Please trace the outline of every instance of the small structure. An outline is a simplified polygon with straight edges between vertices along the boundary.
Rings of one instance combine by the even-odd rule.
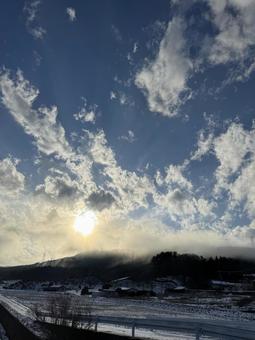
[[[156,294],[163,295],[168,295],[169,293],[176,292],[182,292],[186,290],[186,287],[182,286],[178,280],[174,279],[171,277],[160,277],[162,278],[158,278],[153,281],[153,290]]]
[[[211,280],[210,282],[210,286],[212,289],[220,291],[220,290],[224,290],[231,291],[235,289],[237,290],[241,288],[241,284],[237,283],[224,281],[216,280]]]
[[[56,292],[61,292],[66,291],[66,287],[63,285],[53,285],[43,288],[43,291]]]

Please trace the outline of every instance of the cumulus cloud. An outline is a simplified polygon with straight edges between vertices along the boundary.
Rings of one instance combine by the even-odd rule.
[[[180,166],[178,166],[170,165],[170,166],[166,168],[166,175],[164,180],[165,184],[170,185],[172,185],[177,184],[179,187],[190,190],[192,189],[192,184],[188,179],[184,177],[183,172],[184,167]]]
[[[65,130],[61,123],[57,120],[58,111],[56,106],[49,107],[41,106],[35,109],[35,102],[39,95],[39,90],[34,87],[29,81],[24,78],[23,73],[19,70],[12,78],[10,71],[4,69],[0,74],[0,89],[2,102],[18,124],[22,126],[27,135],[31,136],[39,152],[47,156],[52,156],[57,160],[63,160],[68,170],[72,172],[77,178],[85,191],[95,190],[96,186],[91,174],[92,161],[86,154],[77,152],[71,146],[67,140]]]
[[[212,21],[218,29],[218,33],[216,36],[210,49],[209,58],[210,61],[215,64],[226,63],[230,61],[242,60],[248,57],[250,52],[249,48],[255,45],[255,30],[254,26],[255,14],[255,5],[254,1],[230,0],[223,0],[221,1],[213,0],[208,1],[212,11]]]
[[[254,128],[250,131],[245,131],[241,124],[234,123],[230,125],[225,133],[223,133],[214,140],[214,149],[215,155],[220,164],[219,165],[216,171],[216,175],[217,183],[215,190],[217,191],[229,184],[228,183],[229,177],[237,172],[246,160],[246,155],[254,152],[255,144],[254,140],[255,135]]]
[[[135,83],[145,93],[150,111],[160,113],[165,116],[171,117],[176,115],[181,104],[188,98],[189,90],[187,85],[187,81],[190,73],[193,67],[192,62],[188,56],[186,51],[184,34],[185,24],[184,20],[179,17],[175,17],[172,21],[170,21],[164,36],[160,44],[158,53],[155,59],[145,66],[136,74]]]
[[[66,10],[66,12],[70,21],[72,22],[76,20],[76,12],[74,8],[70,7],[69,6]]]
[[[255,160],[253,159],[248,165],[242,168],[240,174],[234,182],[229,185],[229,191],[231,195],[232,201],[232,206],[234,207],[242,202],[246,203],[245,204],[245,210],[251,218],[255,218],[255,189],[253,184],[255,180]]]
[[[79,192],[79,187],[77,182],[71,179],[69,175],[68,174],[63,172],[56,169],[50,169],[52,174],[47,176],[44,180],[44,184],[38,185],[36,188],[36,192],[39,193],[43,193],[50,196],[50,197],[60,199],[66,199],[71,200],[75,198],[75,196],[77,196]]]
[[[44,35],[46,34],[46,30],[41,26],[38,23],[38,22],[37,18],[39,9],[41,5],[41,0],[30,0],[25,2],[25,5],[23,10],[26,16],[26,27],[28,32],[36,39],[43,39]]]
[[[16,167],[18,163],[18,161],[9,157],[4,159],[0,160],[0,195],[4,197],[5,196],[16,196],[24,190],[25,181],[25,177],[22,173],[18,171]]]
[[[32,136],[39,151],[47,155],[54,154],[61,158],[65,159],[69,157],[72,152],[71,148],[68,143],[65,136],[65,131],[62,125],[57,120],[58,111],[56,106],[49,107],[42,106],[37,109],[32,108],[39,94],[39,90],[33,86],[24,78],[23,74],[19,69],[13,78],[8,70],[3,70],[0,74],[0,88],[2,96],[1,97],[2,102],[9,111],[17,123],[20,124],[28,135]]]
[[[146,176],[139,176],[133,171],[128,171],[119,166],[113,150],[108,145],[105,134],[101,129],[100,131],[95,134],[88,132],[90,146],[89,147],[89,151],[93,160],[96,164],[100,164],[103,168],[101,172],[105,179],[105,183],[106,189],[117,193],[113,196],[116,198],[121,213],[126,213],[140,207],[148,207],[147,195],[153,191],[153,182]]]
[[[227,206],[221,218],[215,223],[215,227],[220,231],[230,232],[228,230],[237,228],[236,232],[240,233],[242,226],[232,227],[236,224],[235,217],[244,217],[253,223],[255,207],[255,193],[253,183],[255,179],[255,130],[253,125],[250,129],[245,129],[240,123],[231,123],[226,130],[211,140],[211,149],[218,162],[215,172],[215,182],[214,189],[212,193],[212,198],[218,200],[222,197],[221,193],[226,193]],[[244,231],[248,227],[244,225]]]
[[[71,146],[67,139],[64,128],[58,120],[57,109],[43,106],[36,107],[36,101],[39,101],[39,91],[26,80],[20,70],[14,75],[4,69],[0,74],[1,101],[15,120],[33,140],[42,158],[46,156],[51,168],[39,175],[45,176],[36,187],[35,193],[26,193],[15,207],[9,199],[5,202],[0,201],[0,220],[5,229],[4,236],[13,247],[17,241],[17,251],[25,261],[40,260],[45,246],[45,240],[52,238],[46,250],[50,257],[64,256],[88,249],[102,248],[104,250],[135,248],[142,242],[148,241],[147,251],[155,249],[155,241],[160,251],[164,247],[168,249],[176,244],[183,245],[186,241],[181,241],[181,237],[187,237],[189,249],[196,244],[194,234],[198,233],[204,240],[211,236],[214,241],[223,246],[225,241],[235,239],[234,233],[229,233],[231,209],[244,205],[244,210],[250,219],[254,218],[255,193],[253,187],[255,169],[254,164],[255,136],[254,127],[246,130],[241,124],[231,123],[224,132],[217,135],[203,131],[199,134],[197,150],[191,154],[191,161],[200,160],[209,150],[217,161],[215,176],[215,189],[228,191],[229,207],[218,224],[214,222],[218,201],[213,191],[206,196],[189,177],[190,163],[187,159],[180,165],[169,164],[162,170],[152,174],[125,169],[120,163],[103,130],[82,131],[75,140],[77,145]],[[10,158],[0,161],[0,186],[3,192],[7,192],[11,200],[16,195],[22,195],[25,181],[24,175],[17,170],[17,162]],[[86,241],[77,236],[72,227],[76,216],[82,211],[89,208],[95,210],[100,222],[92,236]],[[242,238],[243,244],[250,241],[253,230],[252,220]],[[136,215],[143,216],[134,221],[130,216]],[[18,239],[11,234],[15,230]],[[167,226],[161,220],[167,220]],[[135,137],[130,132],[128,137]],[[240,230],[236,228],[236,236]],[[208,229],[204,234],[202,229]],[[22,248],[27,250],[22,254]]]
[[[171,220],[177,222],[181,229],[190,229],[193,222],[194,223],[201,223],[205,226],[209,220],[215,217],[214,211],[216,206],[215,202],[207,199],[197,193],[192,184],[183,173],[187,170],[188,161],[184,165],[178,166],[171,165],[165,168],[165,173],[163,174],[158,171],[155,176],[156,183],[162,190],[155,192],[153,198],[158,207],[159,210],[161,210],[171,218]]]
[[[96,118],[96,113],[98,109],[98,106],[96,105],[88,105],[87,100],[84,98],[82,98],[83,102],[83,105],[79,112],[75,113],[74,116],[75,119],[86,123],[91,123],[95,124]]]
[[[237,81],[245,81],[255,69],[255,56],[254,52],[255,42],[255,30],[254,26],[255,16],[255,1],[229,0],[211,0],[207,1],[208,8],[198,20],[214,29],[209,33],[200,32],[202,27],[194,25],[194,17],[189,13],[197,1],[191,1],[187,4],[182,2],[176,2],[171,14],[171,19],[160,42],[159,48],[154,59],[146,60],[143,67],[135,75],[135,85],[143,91],[148,103],[149,110],[170,117],[177,115],[181,106],[189,99],[195,96],[198,89],[194,81],[192,91],[189,83],[197,74],[219,65],[228,65],[229,67],[223,82],[217,89],[218,91],[227,85]]]

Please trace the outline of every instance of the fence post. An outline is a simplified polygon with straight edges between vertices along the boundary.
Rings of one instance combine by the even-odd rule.
[[[200,328],[198,328],[196,332],[196,340],[200,340],[200,336],[202,333],[202,329]]]
[[[136,337],[135,336],[135,322],[133,322],[132,327],[132,338]]]

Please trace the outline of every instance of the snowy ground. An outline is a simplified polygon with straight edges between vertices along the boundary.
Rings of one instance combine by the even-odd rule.
[[[44,332],[41,328],[40,326],[35,323],[35,318],[31,309],[23,304],[23,303],[13,297],[10,297],[7,295],[2,294],[2,290],[0,290],[0,304],[1,304],[15,317],[34,334],[40,337],[45,338],[45,336]],[[4,337],[3,340],[7,340]],[[2,340],[1,336],[0,340]]]
[[[249,324],[254,324],[255,314],[247,312],[247,302],[252,309],[254,302],[252,297],[242,296],[234,296],[230,294],[200,293],[193,293],[191,294],[182,294],[167,298],[130,299],[116,298],[93,298],[86,296],[81,296],[73,295],[77,302],[77,306],[79,314],[83,314],[88,304],[92,306],[92,314],[104,316],[113,316],[133,318],[153,318],[157,319],[178,318],[190,318],[198,320],[204,319],[211,320],[231,320],[237,322],[246,322]],[[40,306],[41,310],[47,309],[48,302],[52,296],[58,296],[63,293],[42,292],[22,290],[0,290],[0,301],[7,303],[12,308],[25,317],[31,317],[31,312],[36,306]],[[194,335],[175,333],[171,334],[163,331],[155,331],[136,329],[136,336],[153,339],[194,339]],[[98,330],[122,334],[130,335],[131,330],[124,327],[119,327],[101,324],[99,324]],[[217,338],[202,337],[199,339],[215,339]]]
[[[244,321],[251,321],[255,320],[255,313],[248,313],[247,311],[255,302],[255,297],[251,298],[252,301],[246,306],[239,307],[240,302],[248,297],[236,296],[229,294],[225,294],[205,293],[195,293],[191,294],[182,294],[171,297],[159,299],[158,298],[138,299],[110,298],[103,298],[99,297],[95,298],[84,296],[77,297],[81,314],[85,306],[91,303],[92,309],[92,313],[96,315],[111,316],[136,317],[157,317],[160,315],[161,318],[174,317],[187,317],[209,319]],[[37,304],[42,308],[46,307],[50,297],[62,295],[60,293],[44,292],[40,291],[14,290],[0,290],[0,294],[2,298],[6,297],[10,302],[8,303],[13,303],[21,309],[21,313],[29,312],[25,307],[32,308]]]
[[[141,329],[137,328],[135,332],[136,337],[144,339],[166,340],[194,340],[195,336],[194,334],[190,334],[181,332],[172,332],[160,330],[155,330]],[[108,333],[116,334],[120,335],[131,336],[131,332],[130,328],[119,326],[113,326],[105,324],[101,324],[98,328],[98,331]],[[201,336],[200,339],[203,340],[220,340],[219,338],[207,336]]]

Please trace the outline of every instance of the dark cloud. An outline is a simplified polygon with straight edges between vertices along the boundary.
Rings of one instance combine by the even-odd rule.
[[[57,186],[57,196],[60,198],[67,198],[76,195],[77,191],[77,187],[66,183],[65,181],[62,181],[59,179],[56,184]]]
[[[108,208],[115,202],[115,198],[110,193],[102,190],[98,192],[93,192],[88,198],[88,203],[90,206],[92,208],[100,211],[104,209]]]
[[[186,198],[184,194],[184,193],[177,189],[175,191],[174,189],[173,195],[172,193],[171,199],[178,202],[183,202]]]

